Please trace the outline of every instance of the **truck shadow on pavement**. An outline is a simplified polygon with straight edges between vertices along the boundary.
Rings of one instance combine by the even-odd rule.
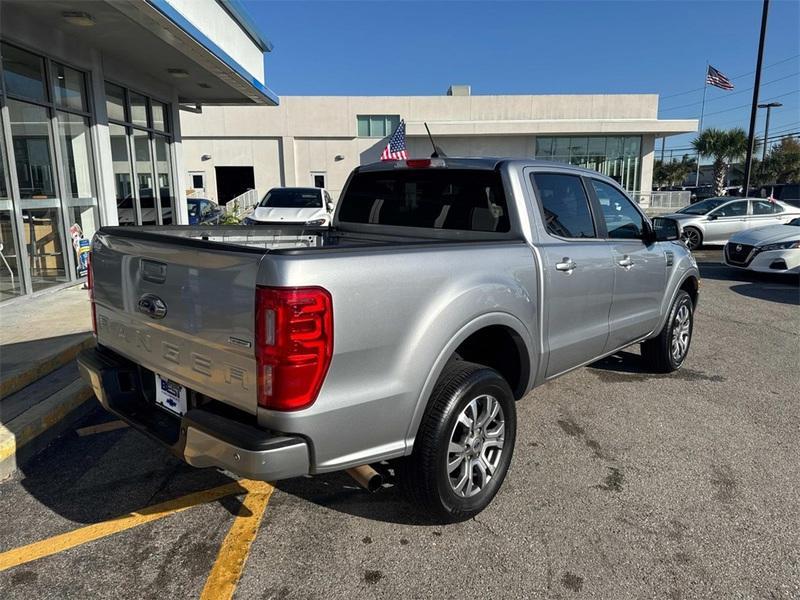
[[[7,506],[18,506],[22,513],[16,517],[21,519],[31,501],[23,497],[26,493],[42,505],[60,516],[77,523],[88,524],[106,521],[163,502],[233,482],[231,478],[213,469],[196,469],[184,464],[159,445],[134,429],[124,428],[82,438],[73,430],[63,435],[20,469],[17,486],[12,479],[4,483],[5,493],[20,494],[18,501],[13,501]],[[75,429],[114,420],[99,407],[75,425]],[[232,495],[217,501],[232,514],[238,514],[242,503]]]
[[[234,479],[214,469],[198,469],[185,464],[140,432],[127,428],[81,437],[75,430],[115,420],[98,406],[70,430],[21,468],[17,476],[18,486],[14,480],[4,482],[5,492],[20,496],[7,505],[19,507],[20,513],[15,518],[27,518],[32,499],[48,510],[77,524],[90,524],[102,522],[190,494],[233,483]],[[274,483],[275,488],[304,501],[343,513],[379,521],[418,525],[438,525],[413,508],[391,482],[393,474],[387,464],[376,465],[389,483],[375,493],[366,492],[345,473],[336,473],[291,479]],[[216,501],[235,517],[246,511],[237,495],[229,495]],[[14,515],[8,514],[9,520],[15,520]]]
[[[279,481],[274,484],[277,489],[304,501],[345,514],[382,522],[406,525],[431,526],[441,526],[441,522],[424,514],[421,509],[412,505],[393,482],[393,476],[387,463],[372,466],[384,474],[384,486],[372,494],[363,489],[344,472],[326,474]]]

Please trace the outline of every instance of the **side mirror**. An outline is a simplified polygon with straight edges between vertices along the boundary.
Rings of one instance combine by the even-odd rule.
[[[652,219],[653,233],[653,241],[676,241],[681,239],[682,228],[677,220],[667,217],[655,217]]]
[[[718,215],[714,214],[710,214],[708,215],[707,216],[707,220],[712,221],[718,219]]]

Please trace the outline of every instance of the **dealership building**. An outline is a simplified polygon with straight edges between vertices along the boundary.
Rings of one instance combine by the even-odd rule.
[[[86,242],[101,225],[187,223],[184,164],[181,147],[181,107],[196,111],[198,106],[235,104],[267,107],[279,101],[265,84],[264,57],[270,47],[235,0],[1,0],[0,11],[0,301],[69,285],[84,276]]]
[[[658,120],[658,96],[646,94],[619,95],[471,95],[469,86],[453,86],[440,96],[348,97],[302,97],[282,96],[279,107],[204,106],[199,114],[182,113],[183,148],[188,188],[223,204],[252,187],[260,196],[274,186],[318,186],[327,188],[333,197],[337,198],[351,170],[358,165],[377,161],[401,118],[406,121],[408,150],[411,156],[428,156],[432,150],[423,124],[427,122],[438,144],[448,156],[501,156],[532,157],[590,167],[616,179],[624,188],[646,203],[651,189],[656,139],[697,130],[697,120]]]

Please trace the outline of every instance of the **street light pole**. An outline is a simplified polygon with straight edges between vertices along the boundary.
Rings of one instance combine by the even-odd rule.
[[[766,158],[769,126],[771,109],[783,106],[781,102],[769,102],[771,103],[758,104],[758,108],[767,108],[764,135],[764,139],[762,151],[762,163]]]
[[[749,187],[751,174],[752,158],[754,148],[756,117],[758,101],[765,40],[769,8],[769,0],[764,0],[763,4],[761,26],[756,69],[751,109],[749,133],[743,181],[743,193],[745,197],[749,194]]]

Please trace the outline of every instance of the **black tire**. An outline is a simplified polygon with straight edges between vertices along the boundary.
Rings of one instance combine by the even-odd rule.
[[[695,227],[688,226],[683,229],[682,238],[687,247],[692,251],[698,249],[702,246],[703,239],[702,232]]]
[[[681,367],[687,356],[693,333],[694,309],[691,298],[686,291],[680,290],[674,300],[663,328],[657,336],[642,343],[641,352],[644,363],[652,372],[665,373],[673,372]],[[676,329],[682,325],[682,316],[686,314],[683,310],[684,306],[688,312],[688,336],[684,346],[677,342],[680,352],[676,356],[673,338],[676,334]]]
[[[499,373],[488,367],[464,361],[452,361],[445,369],[436,383],[415,439],[413,453],[401,461],[397,468],[400,486],[411,501],[425,510],[437,521],[451,522],[465,520],[479,513],[488,506],[502,484],[512,459],[516,432],[516,413],[514,396],[508,384]],[[459,419],[462,411],[471,411],[470,403],[475,400],[477,406],[488,406],[494,398],[502,410],[496,413],[502,420],[502,447],[495,455],[497,436],[494,443],[489,443],[490,425],[496,425],[491,435],[495,437],[500,426],[498,420],[489,420],[480,426],[478,415],[488,414],[489,409],[477,414],[473,422],[477,435]],[[470,479],[462,491],[473,485],[473,477],[481,480],[481,472],[486,476],[489,455],[495,463],[495,469],[478,491],[470,496],[459,495],[450,480],[452,471],[448,471],[448,458],[455,462],[461,457],[462,465],[457,469]],[[449,453],[451,437],[464,429],[463,454]],[[473,461],[479,461],[473,468]]]

